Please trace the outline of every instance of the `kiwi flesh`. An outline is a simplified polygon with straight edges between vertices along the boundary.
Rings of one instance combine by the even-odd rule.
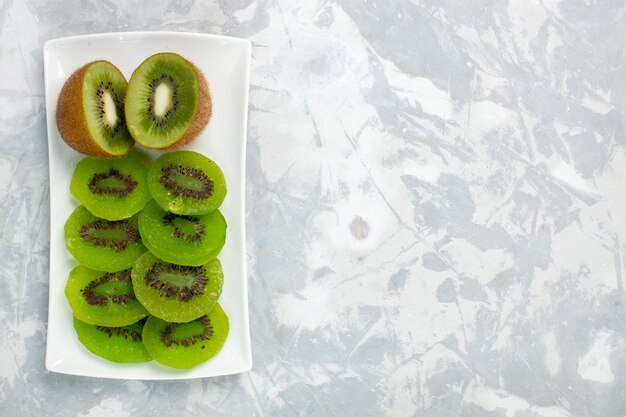
[[[220,261],[215,258],[203,266],[185,266],[168,263],[161,260],[148,251],[136,261],[131,272],[134,291],[137,298],[150,314],[169,322],[187,322],[195,319],[209,312],[216,303],[222,291],[223,279],[223,273]]]
[[[193,64],[180,55],[173,53],[158,53],[144,60],[132,74],[128,85],[125,110],[126,122],[133,138],[144,147],[156,149],[171,149],[185,145],[195,139],[208,123],[212,113],[212,101],[207,81],[201,71]]]
[[[73,196],[77,199],[95,216],[109,220],[119,220],[130,217],[140,211],[151,198],[147,184],[147,167],[141,159],[131,152],[122,157],[115,159],[100,159],[87,157],[78,162],[71,181],[70,190]]]
[[[139,228],[144,245],[159,258],[165,261],[181,265],[198,266],[205,264],[218,255],[225,244],[227,226],[223,215],[217,209],[206,215],[191,216],[174,214],[164,210],[152,199],[144,208],[139,215]]]
[[[97,325],[88,324],[74,317],[73,322],[79,341],[90,351],[96,355],[117,363],[138,363],[153,360],[144,346],[142,336],[145,320],[125,326],[117,327],[108,327]]]
[[[220,305],[216,304],[209,313],[187,323],[170,323],[153,316],[149,317],[144,327],[142,335],[145,348],[154,360],[164,365],[181,369],[188,369],[205,362],[219,353],[226,341],[230,329],[228,317]]]
[[[66,143],[76,151],[93,157],[106,158],[117,157],[126,154],[134,142],[126,126],[124,111],[124,103],[127,87],[127,82],[122,73],[114,65],[107,61],[95,61],[85,65],[74,72],[65,83],[61,90],[57,103],[56,120],[60,135]]]
[[[88,324],[112,327],[118,327],[132,324],[147,316],[148,312],[135,297],[132,285],[130,269],[114,272],[95,271],[80,264],[71,271],[65,289],[65,293],[75,317]]]
[[[92,269],[99,271],[114,272],[131,267],[137,258],[147,250],[141,241],[138,225],[137,215],[127,219],[116,221],[109,221],[96,217],[81,205],[75,209],[68,219],[64,227],[66,246],[68,250],[78,262]]]
[[[150,192],[155,201],[165,210],[176,214],[191,215],[200,215],[207,214],[219,207],[224,200],[227,193],[226,181],[223,172],[215,162],[203,155],[193,151],[175,151],[164,154],[153,163],[148,172],[148,184]]]

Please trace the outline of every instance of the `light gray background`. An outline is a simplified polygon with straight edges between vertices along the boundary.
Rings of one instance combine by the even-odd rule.
[[[415,416],[504,416],[509,417],[622,416],[626,414],[626,335],[624,286],[626,230],[626,53],[626,8],[622,0],[396,1],[383,0],[299,1],[94,1],[3,0],[0,5],[0,413],[4,416]],[[247,239],[254,369],[240,376],[178,382],[111,381],[51,374],[44,370],[47,310],[49,207],[42,54],[42,42],[60,36],[127,30],[195,31],[244,37],[253,41],[247,165]]]

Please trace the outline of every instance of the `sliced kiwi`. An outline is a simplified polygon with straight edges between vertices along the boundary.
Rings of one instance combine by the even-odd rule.
[[[223,273],[219,260],[214,259],[205,265],[199,266],[182,266],[165,262],[148,252],[138,259],[132,269],[132,281],[136,297],[148,311],[151,314],[169,322],[186,322],[196,319],[211,310],[216,303],[222,291]]]
[[[130,77],[126,98],[126,121],[130,132],[137,142],[148,148],[161,149],[169,149],[182,146],[193,140],[206,126],[212,114],[212,103],[208,85],[201,71],[189,61],[176,53],[158,53],[144,60]]]
[[[77,165],[72,178],[70,189],[72,195],[76,198],[94,215],[108,220],[119,220],[130,217],[140,211],[147,201],[151,199],[147,183],[147,167],[141,159],[134,154],[130,153],[121,158],[115,159],[99,159],[88,157],[81,160]]]
[[[68,79],[63,86],[58,99],[56,113],[57,126],[64,141],[75,150],[86,155],[103,158],[117,157],[126,154],[134,142],[126,126],[124,110],[124,103],[127,87],[127,83],[123,75],[114,65],[107,61],[95,61],[85,65],[74,72]]]
[[[116,221],[110,221],[98,218],[92,215],[83,205],[76,208],[65,224],[65,235],[66,247],[78,262],[92,269],[108,272],[114,272],[131,267],[137,258],[146,251],[141,241],[138,226],[137,215],[127,219]]]
[[[197,266],[205,264],[218,255],[225,243],[227,226],[224,217],[218,209],[206,215],[193,216],[179,215],[164,211],[154,200],[148,203],[139,215],[139,228],[144,245],[154,254],[162,260],[180,265]]]
[[[133,363],[146,362],[152,360],[142,341],[142,334],[144,327],[145,320],[129,325],[120,327],[107,327],[89,324],[82,321],[75,317],[73,320],[75,330],[79,340],[87,349],[96,355],[111,361],[121,363]]]
[[[134,323],[148,315],[147,311],[135,297],[131,279],[131,273],[130,269],[114,272],[106,272],[96,271],[81,265],[71,270],[65,289],[65,293],[75,317],[88,324],[112,327],[124,326]]]
[[[226,196],[227,190],[226,182],[222,170],[215,162],[203,155],[192,151],[175,151],[163,155],[156,160],[148,171],[148,183],[150,192],[154,199],[163,209],[177,214],[192,215],[198,215],[207,214],[220,206]]]
[[[161,364],[180,369],[189,369],[217,355],[222,348],[228,336],[230,330],[228,317],[220,305],[216,304],[211,312],[187,323],[170,323],[153,316],[149,317],[143,329],[143,340],[146,349],[152,357]]]

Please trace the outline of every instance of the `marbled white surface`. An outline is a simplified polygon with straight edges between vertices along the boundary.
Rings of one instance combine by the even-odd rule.
[[[626,6],[622,0],[443,0],[235,1],[3,0],[0,13],[0,416],[124,417],[137,416],[390,416],[620,417],[626,415],[626,310],[624,289],[626,245]],[[42,58],[43,41],[62,36],[129,30],[193,31],[245,37],[253,42],[247,161],[247,241],[254,370],[243,375],[179,382],[114,381],[67,376],[45,372],[49,230],[48,176]]]

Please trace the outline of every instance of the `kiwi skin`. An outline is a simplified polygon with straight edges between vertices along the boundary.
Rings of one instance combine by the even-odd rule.
[[[165,150],[171,150],[183,147],[194,140],[202,131],[206,126],[210,120],[212,115],[212,97],[208,83],[201,70],[194,64],[185,58],[179,55],[183,59],[184,59],[192,65],[197,75],[198,81],[198,106],[196,116],[193,122],[179,140],[166,147],[152,149]],[[138,139],[133,136],[136,142],[141,144],[141,138]],[[128,89],[127,92],[125,100],[128,100]],[[129,129],[131,136],[133,132]],[[143,143],[142,146],[147,147]],[[127,119],[127,126],[129,124]]]
[[[80,153],[94,157],[103,158],[115,158],[121,156],[108,153],[95,142],[89,132],[83,105],[83,82],[85,74],[90,65],[99,61],[93,61],[83,66],[74,72],[68,79],[63,86],[57,102],[56,117],[56,122],[61,136],[68,146]]]

